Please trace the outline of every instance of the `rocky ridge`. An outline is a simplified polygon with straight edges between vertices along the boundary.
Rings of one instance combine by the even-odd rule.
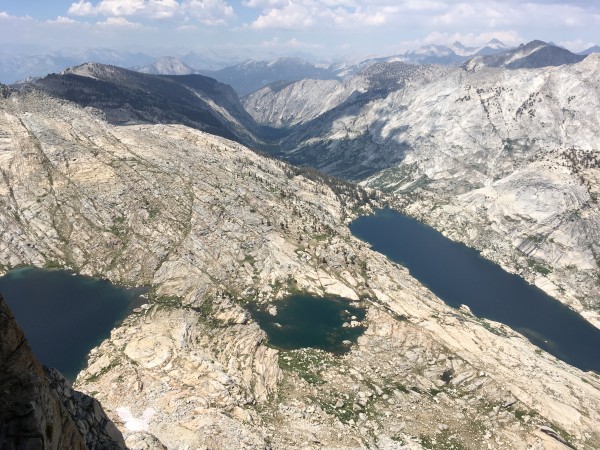
[[[170,76],[141,73],[115,66],[93,63],[87,63],[66,69],[59,74],[52,74],[23,86],[23,90],[41,90],[55,97],[75,102],[84,107],[92,107],[102,111],[108,122],[119,125],[141,123],[178,123],[231,139],[250,144],[256,143],[255,129],[256,125],[241,105],[235,91],[230,87],[205,76],[197,75]]]
[[[478,70],[485,67],[494,67],[498,68],[502,67],[511,70],[525,68],[539,68],[553,66],[557,66],[581,62],[586,56],[575,54],[563,48],[537,40],[533,40],[527,44],[522,44],[518,47],[498,54],[477,56],[464,63],[462,67],[466,70]]]
[[[1,102],[0,183],[0,261],[2,271],[18,264],[69,266],[84,274],[104,276],[116,282],[152,286],[151,300],[111,333],[111,337],[91,352],[87,368],[77,377],[77,388],[95,395],[124,434],[130,448],[300,448],[567,448],[563,442],[590,449],[600,446],[596,424],[600,422],[600,380],[596,374],[579,371],[544,353],[505,326],[473,317],[467,310],[450,309],[401,268],[350,235],[346,222],[370,195],[336,180],[329,180],[259,155],[236,143],[179,125],[137,125],[116,127],[105,122],[97,112],[32,91],[13,95]],[[282,352],[267,346],[266,336],[244,309],[245,302],[273,303],[293,291],[342,296],[367,308],[366,332],[345,356],[337,356],[311,349]]]

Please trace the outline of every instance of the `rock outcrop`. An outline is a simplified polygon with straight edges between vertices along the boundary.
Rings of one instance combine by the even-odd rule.
[[[18,449],[70,449],[79,450],[100,448],[110,450],[125,449],[125,444],[121,434],[105,414],[98,401],[82,393],[72,390],[60,373],[55,370],[42,367],[35,358],[32,351],[15,319],[4,301],[0,296],[0,447],[7,450]]]

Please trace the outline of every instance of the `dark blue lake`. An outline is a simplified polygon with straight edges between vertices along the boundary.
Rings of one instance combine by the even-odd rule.
[[[366,312],[364,308],[353,306],[349,301],[340,298],[316,297],[308,295],[294,295],[269,305],[261,305],[249,304],[248,308],[252,316],[267,334],[269,342],[272,346],[284,350],[290,350],[311,347],[339,354],[347,352],[351,347],[343,341],[355,343],[360,335],[364,333],[364,326],[349,327],[353,320],[357,323],[365,319]],[[277,311],[276,315],[269,314],[268,308],[275,305]]]
[[[56,368],[69,379],[74,379],[77,374],[85,365],[88,352],[110,335],[110,331],[130,312],[143,290],[120,287],[107,281],[81,276],[62,270],[48,270],[28,267],[15,269],[0,278],[0,292],[21,326],[37,358],[45,365]]]
[[[375,215],[359,217],[349,227],[355,236],[371,244],[373,249],[408,268],[411,274],[449,305],[456,308],[463,304],[467,305],[475,315],[503,323],[524,335],[534,344],[560,359],[583,370],[593,370],[600,373],[600,331],[575,312],[518,276],[508,273],[499,266],[485,259],[476,251],[446,238],[432,228],[390,209],[378,210]]]

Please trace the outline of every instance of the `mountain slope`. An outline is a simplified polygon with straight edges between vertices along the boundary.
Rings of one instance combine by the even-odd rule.
[[[222,84],[213,79],[199,75],[175,76],[144,74],[113,66],[89,63],[66,70],[58,75],[50,75],[31,84],[35,88],[40,89],[57,97],[76,102],[83,106],[90,106],[101,110],[110,122],[117,124],[140,123],[180,123],[215,134],[251,144],[256,141],[254,134],[255,124],[240,104],[236,94],[230,87]]]
[[[551,435],[563,436],[579,448],[592,449],[600,443],[596,426],[600,419],[600,383],[596,375],[579,371],[538,350],[523,337],[501,325],[475,318],[468,311],[449,308],[398,266],[351,236],[345,222],[362,203],[363,193],[350,185],[263,157],[234,142],[179,125],[111,126],[91,110],[35,91],[15,93],[0,102],[0,127],[4,132],[0,145],[0,263],[3,269],[20,264],[64,264],[84,273],[152,288],[149,304],[138,310],[91,353],[87,368],[77,379],[78,388],[96,395],[129,440],[162,443],[169,448],[305,448],[307,444],[324,447],[425,448],[434,440],[445,447],[566,448]],[[266,344],[266,336],[244,309],[247,302],[275,307],[279,298],[297,291],[346,297],[367,311],[364,333],[345,355],[334,355],[314,349],[279,351]]]
[[[584,55],[586,56],[593,53],[600,53],[600,46],[596,45],[576,54],[580,55]]]
[[[389,93],[409,86],[422,84],[445,74],[449,70],[439,66],[416,65],[399,62],[381,62],[370,66],[358,74],[342,82],[333,80],[303,80],[292,83],[274,83],[243,98],[242,103],[244,107],[257,123],[279,128],[300,125],[321,116],[320,121],[324,119],[323,114],[336,108],[343,108],[347,105],[367,102],[379,97],[383,97]]]
[[[471,73],[460,69],[427,83],[398,90],[380,98],[364,96],[369,101],[343,104],[293,129],[282,141],[283,156],[297,164],[310,165],[340,176],[368,180],[369,186],[397,192],[400,206],[449,235],[483,251],[485,255],[533,282],[582,313],[595,324],[600,324],[599,243],[600,236],[598,154],[600,144],[596,130],[600,128],[600,88],[596,74],[600,69],[599,55],[590,55],[582,63],[532,70],[512,70],[488,69]]]
[[[472,54],[475,56],[483,56],[496,54],[504,52],[511,50],[511,48],[507,46],[503,43],[497,39],[492,39],[483,46],[479,48],[473,49],[476,50]]]
[[[476,70],[486,67],[504,68],[512,70],[522,68],[537,68],[577,63],[583,60],[585,56],[581,55],[576,55],[565,49],[551,44],[536,40],[532,41],[525,45],[521,44],[518,48],[494,55],[478,56],[466,62],[463,66],[466,70]]]
[[[186,64],[178,58],[167,56],[156,59],[153,63],[136,67],[135,70],[142,73],[162,75],[186,75],[197,74],[200,72]]]

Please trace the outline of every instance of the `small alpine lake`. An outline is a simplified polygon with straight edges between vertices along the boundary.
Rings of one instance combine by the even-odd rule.
[[[356,302],[333,297],[318,297],[305,294],[296,294],[267,305],[248,304],[247,307],[253,318],[267,334],[270,345],[281,350],[291,350],[310,347],[320,349],[337,354],[342,354],[350,350],[350,345],[356,342],[359,336],[363,334],[365,329],[361,324],[366,315],[366,309],[362,307]]]
[[[600,373],[600,331],[579,315],[535,286],[531,285],[516,275],[508,273],[499,266],[484,258],[476,251],[464,245],[450,240],[434,229],[391,209],[378,210],[374,215],[360,217],[350,224],[351,232],[360,239],[371,244],[373,250],[377,251],[408,268],[412,276],[419,280],[448,305],[457,308],[462,304],[468,305],[474,315],[503,323],[527,337],[532,343],[567,363],[584,370],[593,370]]]
[[[115,285],[108,281],[77,275],[71,271],[26,267],[11,270],[0,278],[0,293],[12,311],[22,329],[36,356],[43,364],[58,369],[67,378],[73,380],[86,363],[86,357],[90,350],[110,335],[110,331],[139,303],[140,295],[146,290],[141,288],[131,289]]]

